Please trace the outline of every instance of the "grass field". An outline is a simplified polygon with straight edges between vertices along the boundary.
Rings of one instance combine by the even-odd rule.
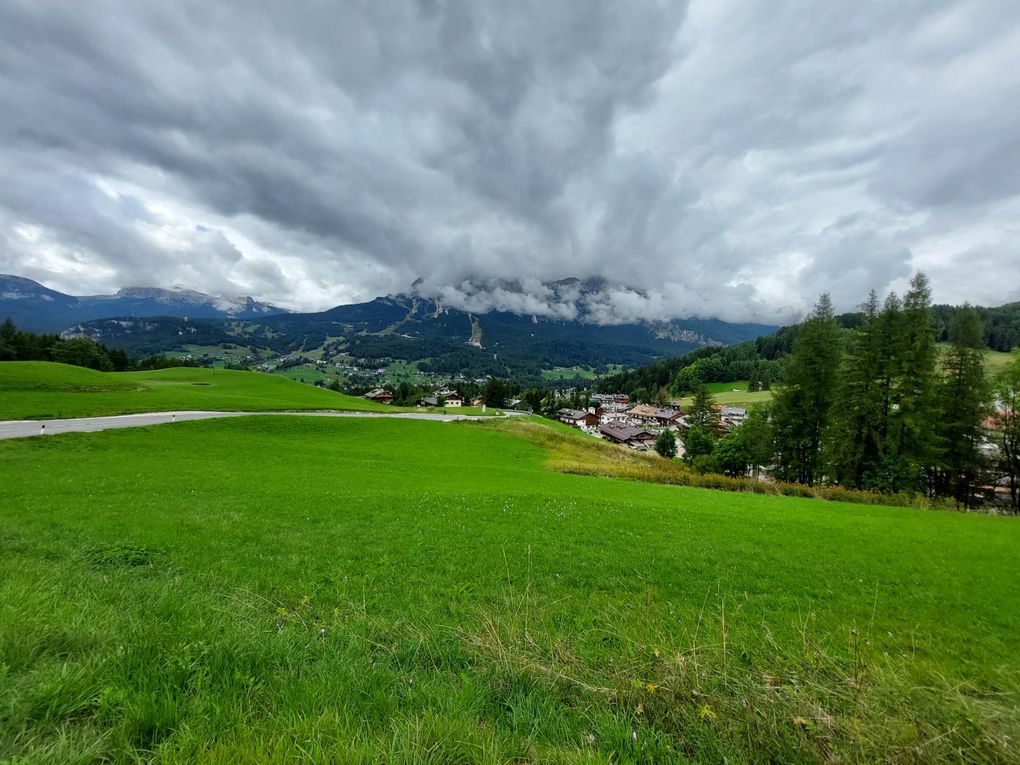
[[[347,375],[341,375],[334,369],[330,369],[324,370],[316,365],[312,364],[304,364],[297,366],[284,369],[275,369],[272,374],[291,380],[301,382],[312,385],[319,381],[331,381],[338,378],[343,378]]]
[[[0,762],[81,762],[605,763],[610,762],[1016,762],[1020,756],[1020,525],[1010,519],[716,492],[557,473],[520,423],[444,423],[253,417],[0,443]]]
[[[705,387],[713,394],[716,403],[724,405],[748,407],[761,403],[771,401],[773,394],[772,390],[748,392],[748,381],[707,383]],[[678,400],[681,407],[689,406],[694,396],[688,396]]]
[[[741,381],[723,382],[716,382],[706,383],[704,387],[714,394],[728,393],[733,392],[747,392],[748,384],[748,380],[739,380]]]
[[[986,350],[985,355],[986,367],[991,374],[995,374],[1014,359],[1016,359],[1020,351],[1016,350],[1010,353],[990,350]]]
[[[994,375],[1012,360],[1016,358],[1020,353],[1020,349],[1015,349],[1010,353],[985,349],[984,353],[986,369],[989,374]],[[949,350],[950,346],[948,343],[939,343],[937,346],[940,354],[944,354]]]
[[[596,380],[600,376],[590,368],[574,366],[576,367],[559,367],[542,372],[542,378],[549,381],[556,380],[561,380],[572,381],[576,379],[589,380]]]
[[[58,418],[190,409],[248,411],[325,409],[379,411],[401,411],[395,408],[262,373],[198,368],[176,368],[145,372],[105,373],[83,368],[47,362],[0,362],[0,419]]]

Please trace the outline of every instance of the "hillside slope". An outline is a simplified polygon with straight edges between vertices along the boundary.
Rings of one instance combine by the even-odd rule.
[[[64,418],[178,410],[242,411],[297,410],[324,410],[401,411],[396,408],[261,373],[199,368],[177,368],[140,372],[105,372],[49,362],[2,362],[0,369],[0,419]]]
[[[554,473],[543,450],[496,427],[467,424],[254,417],[0,443],[0,658],[2,662],[0,760],[101,761],[148,759],[157,750],[161,762],[657,762],[1016,762],[1020,756],[1020,589],[1015,562],[1020,553],[1020,527],[1010,519],[722,493]]]

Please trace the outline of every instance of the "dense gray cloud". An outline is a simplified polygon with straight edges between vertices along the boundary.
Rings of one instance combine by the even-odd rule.
[[[899,290],[916,267],[930,271],[937,300],[993,303],[1017,298],[1020,261],[1020,7],[1012,0],[829,3],[717,0],[567,3],[391,2],[289,4],[264,2],[82,3],[11,0],[0,7],[0,269],[80,294],[131,285],[180,286],[206,291],[249,294],[295,308],[313,309],[409,288],[473,311],[496,308],[568,317],[580,309],[602,322],[698,315],[738,320],[794,319],[824,290],[842,310],[858,304],[870,288]],[[596,297],[572,297],[542,282],[602,276],[611,284]]]

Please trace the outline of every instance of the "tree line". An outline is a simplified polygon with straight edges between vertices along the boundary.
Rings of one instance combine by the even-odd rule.
[[[694,393],[704,383],[748,381],[748,390],[768,390],[784,378],[787,359],[802,325],[790,325],[771,334],[731,346],[702,348],[680,357],[660,360],[635,369],[604,377],[597,384],[597,391],[609,393],[627,393],[631,398],[651,403]],[[979,314],[982,344],[994,350],[1007,351],[1020,345],[1020,302],[992,308],[966,308]],[[948,343],[951,325],[957,313],[964,309],[958,306],[938,305],[929,307],[935,342]],[[867,321],[866,310],[834,316],[842,335],[849,337]]]
[[[84,367],[102,371],[146,370],[185,366],[195,367],[199,364],[191,359],[181,359],[158,355],[137,359],[132,358],[123,349],[111,348],[85,337],[63,338],[56,334],[45,333],[41,334],[20,330],[11,318],[7,318],[0,326],[0,361],[49,361]]]
[[[935,320],[928,279],[918,272],[902,298],[890,293],[882,302],[874,291],[868,297],[855,330],[842,331],[828,295],[822,295],[807,321],[801,325],[786,362],[784,378],[767,415],[771,453],[762,463],[770,465],[774,478],[810,485],[825,484],[889,493],[919,493],[931,497],[947,497],[967,508],[978,502],[978,489],[1004,477],[1011,490],[1012,509],[1017,510],[1018,440],[1016,405],[1020,390],[1020,357],[993,380],[987,376],[985,366],[986,331],[978,310],[965,305],[953,311],[947,333],[949,348],[941,354],[936,342],[941,332]]]
[[[1020,347],[1020,301],[996,307],[976,307],[981,320],[984,343],[993,350],[1007,352],[1016,347]],[[950,329],[954,314],[961,308],[954,306],[936,304],[933,308],[933,317],[937,330],[937,341],[948,342]]]

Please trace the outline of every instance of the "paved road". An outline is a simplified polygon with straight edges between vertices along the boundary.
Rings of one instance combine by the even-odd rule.
[[[480,416],[452,414],[438,414],[422,412],[395,413],[375,412],[238,412],[179,411],[98,417],[45,420],[30,420],[0,421],[0,439],[5,439],[75,432],[91,432],[111,429],[163,424],[194,420],[255,415],[344,417],[353,418],[381,418],[427,420],[447,422],[454,421],[487,419]],[[519,416],[524,413],[506,412],[507,416]]]

